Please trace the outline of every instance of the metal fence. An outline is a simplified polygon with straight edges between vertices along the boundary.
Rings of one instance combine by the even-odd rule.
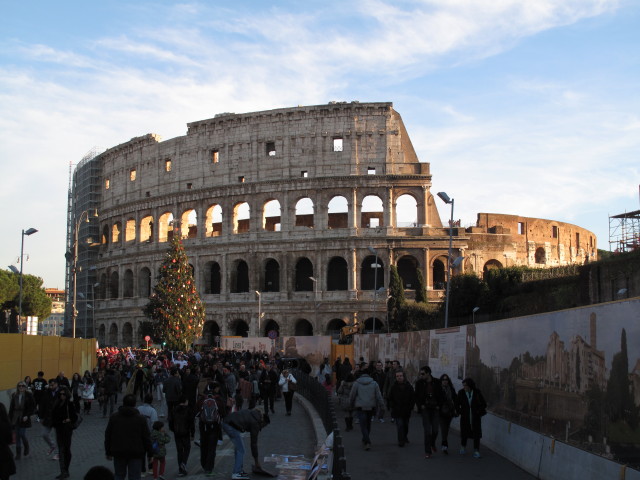
[[[315,378],[297,369],[294,374],[298,386],[297,393],[301,394],[312,404],[322,420],[326,432],[333,432],[333,447],[332,478],[335,480],[351,480],[351,476],[346,472],[346,465],[345,450],[341,433],[338,427],[337,418],[334,403],[327,391]]]

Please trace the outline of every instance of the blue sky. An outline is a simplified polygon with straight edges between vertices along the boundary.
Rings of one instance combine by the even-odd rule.
[[[147,133],[157,133],[166,139],[186,134],[186,124],[225,112],[239,113],[333,101],[391,101],[402,116],[421,161],[430,162],[434,192],[445,191],[456,200],[456,216],[465,225],[474,225],[478,211],[517,214],[575,223],[596,233],[600,248],[608,249],[609,215],[639,209],[640,150],[640,4],[631,0],[423,0],[305,1],[188,2],[150,1],[50,1],[4,2],[0,25],[0,195],[4,228],[0,241],[2,268],[15,263],[20,253],[20,231],[33,226],[41,231],[25,240],[25,272],[41,276],[49,287],[63,287],[67,188],[70,163],[77,163],[93,146],[108,148]],[[443,218],[448,217],[448,207],[438,204]]]

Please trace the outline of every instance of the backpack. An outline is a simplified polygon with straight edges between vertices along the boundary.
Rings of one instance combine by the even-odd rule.
[[[157,455],[159,453],[160,447],[159,441],[157,439],[153,441],[152,446],[152,453],[153,455]]]
[[[200,412],[200,421],[206,425],[220,424],[221,418],[216,401],[210,397],[205,399],[202,405]]]

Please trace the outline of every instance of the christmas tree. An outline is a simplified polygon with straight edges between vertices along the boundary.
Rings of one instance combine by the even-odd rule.
[[[169,348],[179,350],[186,351],[196,338],[201,336],[205,317],[205,310],[196,288],[192,270],[177,230],[171,239],[169,250],[159,270],[158,282],[155,286],[149,302],[144,309],[144,314],[152,320],[155,342],[165,342]]]

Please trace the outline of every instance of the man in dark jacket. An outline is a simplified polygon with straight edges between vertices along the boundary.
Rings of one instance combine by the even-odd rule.
[[[135,407],[136,403],[136,396],[128,393],[123,399],[123,404],[114,415],[110,417],[105,433],[105,450],[108,461],[113,459],[115,480],[124,480],[128,473],[129,480],[138,480],[141,476],[143,456],[152,453],[150,434],[146,420]]]
[[[167,405],[168,419],[169,425],[171,422],[173,410],[178,403],[182,393],[182,381],[177,368],[172,366],[169,378],[164,381],[163,386],[163,392],[164,392]]]
[[[243,432],[250,432],[251,451],[254,462],[254,471],[262,470],[259,460],[258,445],[258,435],[262,428],[270,423],[269,418],[266,412],[263,414],[258,408],[250,410],[246,409],[231,413],[224,418],[222,426],[223,430],[230,438],[234,446],[235,458],[232,476],[232,480],[247,480],[251,477],[243,471],[244,455],[245,451],[241,434]]]
[[[395,420],[397,430],[398,444],[401,448],[408,442],[408,435],[410,415],[415,403],[415,395],[414,390],[410,383],[405,380],[404,372],[400,371],[395,373],[395,383],[391,388],[389,394],[389,406],[391,410],[391,415]]]
[[[104,390],[103,414],[103,418],[105,418],[107,414],[107,406],[109,406],[109,416],[113,415],[114,411],[115,403],[119,385],[113,369],[108,369],[102,386]]]
[[[430,458],[437,450],[435,445],[438,434],[439,422],[439,410],[442,405],[444,398],[444,394],[439,379],[432,377],[430,366],[425,366],[420,369],[420,378],[416,381],[415,388],[417,410],[422,414],[425,447],[425,457]]]
[[[262,372],[260,380],[260,389],[264,402],[264,411],[267,416],[270,408],[271,413],[275,413],[274,406],[276,391],[278,383],[278,375],[277,373],[271,364],[267,363],[264,371]],[[233,395],[232,391],[229,395]]]

